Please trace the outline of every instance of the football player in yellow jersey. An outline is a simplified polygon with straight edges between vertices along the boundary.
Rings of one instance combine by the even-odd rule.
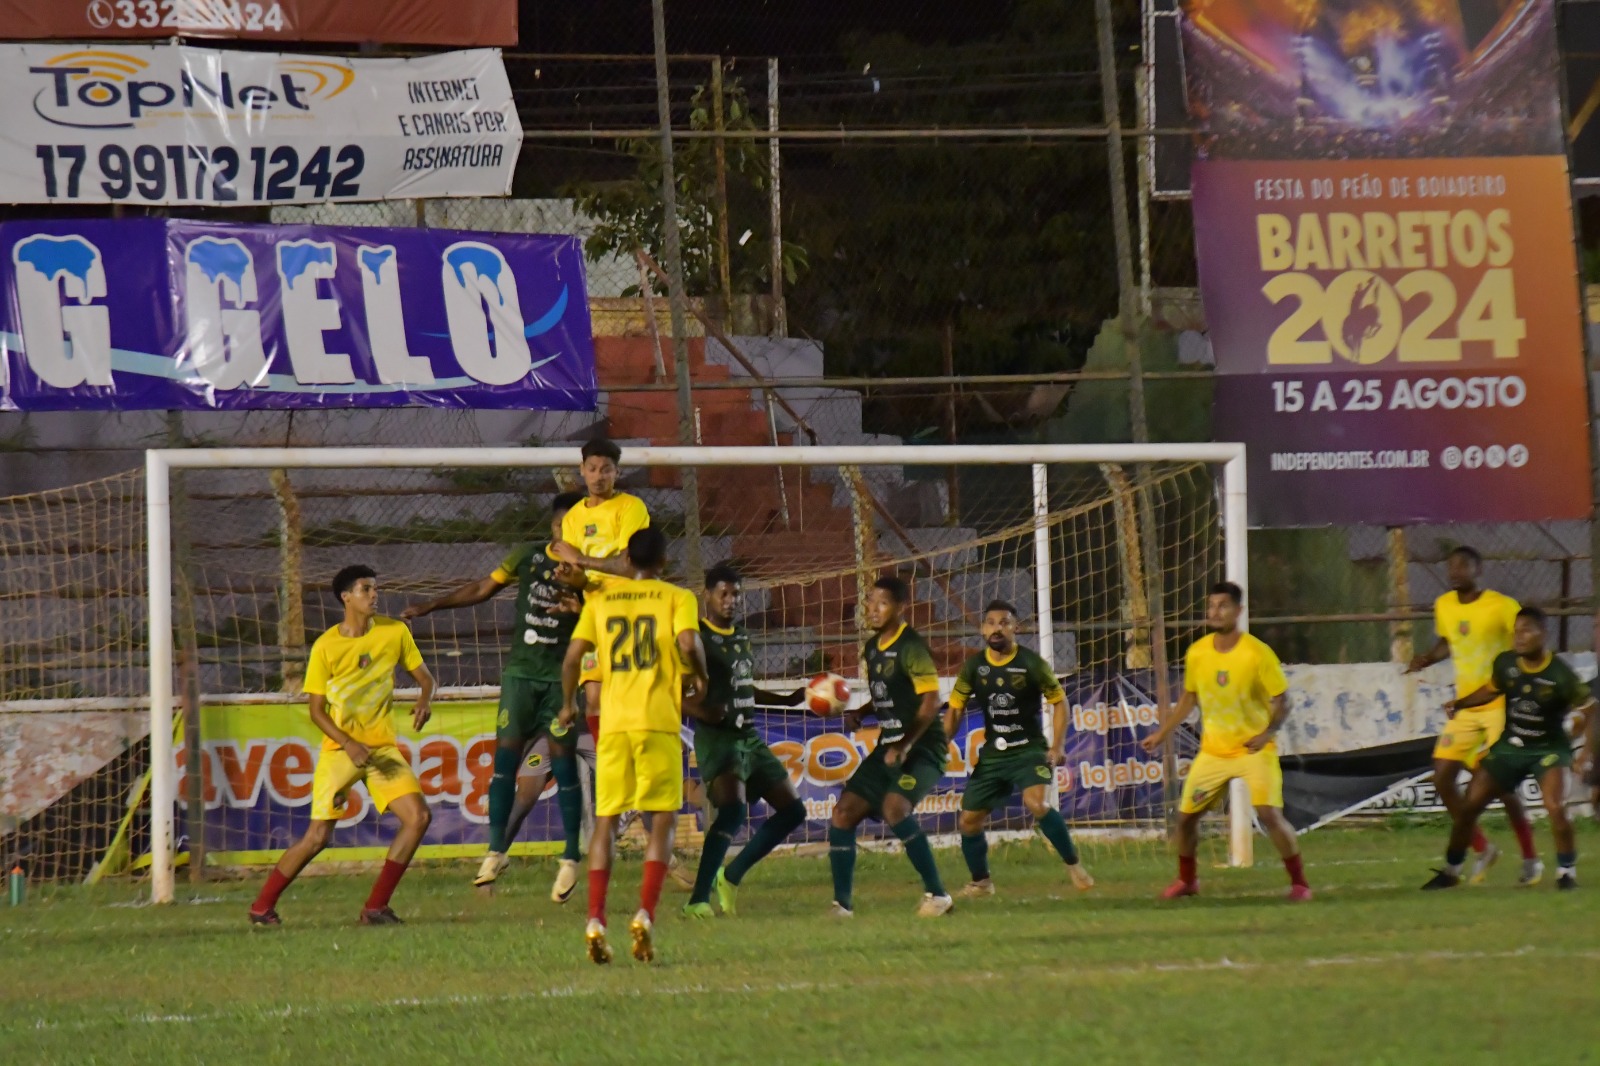
[[[1454,660],[1456,698],[1464,699],[1490,680],[1495,657],[1511,649],[1519,602],[1494,590],[1479,588],[1482,558],[1472,547],[1459,546],[1447,556],[1447,576],[1451,589],[1436,600],[1434,615],[1438,639],[1432,649],[1413,658],[1406,673],[1418,672],[1447,658]],[[1506,701],[1500,698],[1484,705],[1457,712],[1449,719],[1435,746],[1433,783],[1442,803],[1454,818],[1465,804],[1459,780],[1462,771],[1474,769],[1505,729]],[[1517,884],[1531,887],[1542,879],[1543,870],[1530,824],[1521,801],[1514,792],[1500,796],[1521,851],[1524,866]],[[1468,881],[1480,884],[1501,853],[1474,823],[1470,846],[1477,855]]]
[[[589,849],[589,918],[585,935],[589,957],[597,963],[610,962],[611,952],[606,940],[605,911],[617,818],[630,808],[653,814],[640,893],[640,906],[630,925],[634,958],[646,962],[653,960],[653,922],[672,852],[675,815],[683,804],[683,762],[680,732],[686,697],[691,714],[702,717],[697,705],[707,681],[707,665],[699,628],[698,602],[692,593],[658,579],[666,560],[666,539],[658,530],[648,528],[634,532],[627,544],[628,579],[608,583],[588,596],[563,663],[563,724],[575,721],[574,700],[585,654],[593,650],[597,655],[603,693],[596,752],[595,821]]]
[[[1268,645],[1238,628],[1243,593],[1237,584],[1224,581],[1213,586],[1207,599],[1206,620],[1211,633],[1191,646],[1185,656],[1184,692],[1175,708],[1164,708],[1159,728],[1141,743],[1147,752],[1157,753],[1170,734],[1199,706],[1201,715],[1201,747],[1184,782],[1175,834],[1179,860],[1179,878],[1162,893],[1164,899],[1198,895],[1196,858],[1199,822],[1204,813],[1226,796],[1229,782],[1238,777],[1247,782],[1257,819],[1276,847],[1291,879],[1289,901],[1309,901],[1313,895],[1305,879],[1296,833],[1282,814],[1282,774],[1274,738],[1288,716],[1287,682],[1279,659]]]
[[[360,915],[360,925],[402,924],[388,903],[430,824],[431,816],[411,766],[397,745],[392,709],[395,668],[401,665],[418,683],[421,692],[412,709],[412,728],[420,730],[429,719],[434,680],[405,624],[376,614],[377,588],[375,572],[367,566],[344,567],[335,577],[331,587],[344,606],[344,620],[318,637],[311,650],[304,685],[312,721],[325,736],[314,774],[310,825],[304,835],[283,854],[249,913],[252,925],[275,926],[281,924],[274,905],[283,891],[328,842],[332,829],[343,812],[350,787],[363,781],[379,813],[392,809],[402,825],[390,846],[385,864]]]

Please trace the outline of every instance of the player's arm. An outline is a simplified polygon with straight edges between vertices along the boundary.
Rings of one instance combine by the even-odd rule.
[[[1449,657],[1449,643],[1441,636],[1429,651],[1415,656],[1411,661],[1405,673],[1409,674],[1423,670],[1444,660]]]
[[[782,694],[758,688],[754,691],[758,706],[768,707],[801,708],[805,703],[806,699],[805,688],[801,687],[787,694]]]
[[[1260,683],[1270,700],[1269,706],[1271,711],[1267,727],[1260,733],[1246,741],[1246,750],[1253,754],[1259,752],[1272,742],[1288,716],[1289,708],[1286,696],[1288,685],[1281,663],[1274,652],[1266,644],[1261,644]]]
[[[1177,704],[1163,709],[1160,723],[1156,731],[1142,741],[1141,745],[1146,752],[1154,753],[1163,745],[1172,732],[1192,714],[1198,702],[1197,694],[1186,687]]]
[[[583,658],[596,647],[590,640],[574,637],[569,644],[562,665],[562,682],[563,702],[560,714],[560,723],[564,729],[570,728],[576,720],[575,696],[578,688]]]
[[[679,629],[676,640],[681,659],[688,668],[689,686],[685,693],[684,706],[687,712],[697,720],[714,725],[722,721],[726,713],[726,707],[706,708],[702,699],[708,689],[709,676],[703,641],[697,624],[692,628]]]
[[[908,649],[901,662],[913,681],[914,690],[921,698],[917,714],[903,738],[886,751],[885,762],[891,767],[900,765],[907,753],[938,717],[941,701],[936,667],[929,651],[924,647],[915,646],[917,650]]]
[[[504,581],[499,579],[503,571],[496,570],[494,574],[462,585],[450,592],[431,600],[409,605],[400,612],[400,619],[407,620],[420,618],[439,610],[474,606],[485,602],[502,590],[510,583],[509,574]]]
[[[584,571],[620,577],[630,577],[632,572],[629,568],[625,555],[621,554],[602,558],[585,555],[578,548],[564,541],[554,545],[552,550],[560,560]]]
[[[413,729],[420,731],[431,718],[431,702],[436,686],[435,679],[425,663],[419,663],[408,672],[417,683],[420,690],[419,695],[413,706],[412,713]]]
[[[364,766],[371,754],[367,746],[355,740],[339,727],[328,714],[326,696],[321,693],[308,694],[308,708],[311,720],[323,734],[336,743],[357,766]]]
[[[1573,710],[1580,717],[1571,735],[1572,739],[1580,749],[1574,761],[1574,771],[1581,776],[1587,773],[1595,758],[1593,739],[1590,731],[1595,717],[1596,699],[1588,693],[1587,685],[1582,687],[1583,696],[1581,704]]]
[[[1448,702],[1445,706],[1447,716],[1452,717],[1460,711],[1486,705],[1492,702],[1501,696],[1502,692],[1496,685],[1496,678],[1492,678],[1469,695]]]

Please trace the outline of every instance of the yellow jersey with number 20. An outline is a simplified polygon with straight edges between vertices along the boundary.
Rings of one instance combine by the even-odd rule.
[[[1287,691],[1287,681],[1278,657],[1268,645],[1245,632],[1226,653],[1215,648],[1216,634],[1208,635],[1190,646],[1185,658],[1185,689],[1198,697],[1202,722],[1201,751],[1228,759],[1248,754],[1245,743],[1266,729],[1271,719],[1271,700]]]
[[[635,580],[617,578],[587,597],[573,637],[595,646],[601,684],[600,735],[621,731],[679,732],[682,718],[682,682],[687,670],[677,646],[677,635],[698,629],[698,602],[691,592],[657,579]]]

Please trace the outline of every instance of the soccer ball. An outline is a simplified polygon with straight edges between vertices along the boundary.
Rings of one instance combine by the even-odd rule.
[[[811,679],[805,690],[808,709],[813,713],[819,715],[837,714],[844,709],[849,701],[850,691],[849,686],[845,678],[837,674],[829,672],[818,674]]]

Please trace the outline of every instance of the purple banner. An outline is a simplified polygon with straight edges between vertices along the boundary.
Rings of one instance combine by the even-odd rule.
[[[595,364],[580,242],[576,238],[432,230],[259,225],[130,219],[0,223],[0,410],[266,409],[425,406],[507,409],[593,410],[596,400]]]

